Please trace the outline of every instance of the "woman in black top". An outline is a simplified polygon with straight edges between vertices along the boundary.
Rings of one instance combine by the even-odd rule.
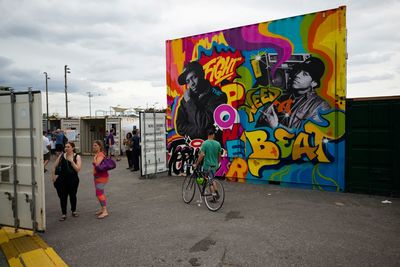
[[[65,146],[65,153],[61,154],[56,160],[55,167],[53,171],[52,180],[57,191],[57,193],[60,199],[60,203],[62,212],[62,217],[58,220],[63,221],[66,219],[67,209],[67,201],[69,195],[70,200],[72,216],[77,218],[78,214],[76,211],[77,198],[76,196],[79,183],[79,179],[78,174],[81,168],[81,157],[75,153],[75,144],[72,142],[68,142]]]

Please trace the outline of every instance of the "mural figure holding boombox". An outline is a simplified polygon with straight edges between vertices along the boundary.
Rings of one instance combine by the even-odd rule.
[[[266,106],[262,109],[262,113],[257,122],[257,126],[268,126],[274,128],[280,125],[290,129],[294,128],[299,129],[305,120],[310,119],[316,122],[321,122],[320,113],[330,109],[329,103],[316,94],[315,89],[320,86],[320,80],[324,73],[325,69],[324,63],[319,59],[315,57],[310,57],[294,66],[289,76],[289,88],[278,100],[278,105],[271,104]]]
[[[211,85],[209,81],[205,79],[205,73],[201,64],[195,60],[187,64],[178,78],[178,82],[181,86],[187,84],[187,88],[180,102],[176,119],[176,126],[175,128],[178,134],[182,136],[188,136],[192,139],[207,139],[207,130],[215,127],[213,115],[214,111],[219,105],[227,103],[227,95],[219,88]]]

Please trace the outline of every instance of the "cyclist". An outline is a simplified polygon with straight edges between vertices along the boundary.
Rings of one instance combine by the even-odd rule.
[[[217,201],[219,197],[218,191],[216,183],[213,181],[215,174],[216,170],[218,169],[221,156],[222,149],[220,144],[218,141],[214,140],[215,136],[215,130],[210,128],[207,132],[209,138],[201,145],[199,156],[196,162],[193,166],[195,168],[204,160],[203,166],[204,170],[208,172],[208,177],[209,181],[208,181],[211,185],[210,187],[213,195]]]

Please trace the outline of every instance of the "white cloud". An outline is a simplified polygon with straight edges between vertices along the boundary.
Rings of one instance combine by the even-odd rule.
[[[367,83],[367,84],[374,81],[390,80],[394,78],[395,77],[394,74],[388,73],[387,73],[380,75],[362,76],[354,77],[349,79],[348,82],[349,84],[358,83]]]

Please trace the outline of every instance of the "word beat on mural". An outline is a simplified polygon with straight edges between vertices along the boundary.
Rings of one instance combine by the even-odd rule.
[[[216,138],[225,150],[217,174],[233,181],[259,183],[274,181],[284,185],[340,191],[344,190],[345,105],[346,85],[346,7],[335,9],[267,22],[167,41],[167,94],[168,162],[171,173],[178,174],[189,171],[185,168],[196,159],[208,129],[215,128]]]

